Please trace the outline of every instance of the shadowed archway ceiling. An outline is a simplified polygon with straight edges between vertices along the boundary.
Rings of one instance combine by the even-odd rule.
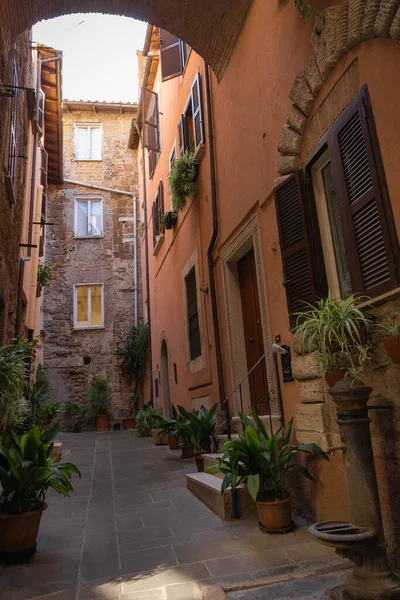
[[[221,78],[243,26],[253,0],[0,0],[0,21],[3,26],[8,26],[14,36],[26,30],[39,21],[74,13],[86,13],[93,12],[130,17],[151,23],[173,33],[186,42],[210,64],[217,77]]]

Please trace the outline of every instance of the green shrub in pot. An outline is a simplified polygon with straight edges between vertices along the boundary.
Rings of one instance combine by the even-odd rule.
[[[81,477],[79,469],[73,464],[68,462],[55,464],[53,459],[50,455],[54,445],[52,440],[59,428],[42,432],[39,426],[36,426],[20,437],[14,432],[2,435],[2,440],[0,444],[0,484],[2,489],[0,497],[0,552],[13,554],[22,553],[30,549],[34,549],[42,514],[46,507],[45,501],[47,492],[50,488],[67,498],[74,489],[71,482],[73,473]]]
[[[94,414],[96,418],[96,431],[108,431],[110,428],[110,416],[108,412],[110,408],[112,396],[110,384],[107,378],[95,377],[90,384],[88,394],[88,400],[91,407],[91,410]]]
[[[26,399],[26,390],[27,386],[26,381],[26,353],[19,345],[4,345],[0,347],[0,431],[8,431],[20,425],[29,415],[29,405]]]
[[[387,352],[393,361],[400,364],[400,320],[393,317],[387,317],[379,326],[386,334],[384,340],[384,345]]]
[[[306,467],[292,461],[300,452],[321,457],[328,460],[328,456],[317,444],[313,443],[299,445],[293,445],[291,441],[293,418],[274,435],[268,435],[265,427],[253,406],[251,411],[254,420],[254,424],[240,411],[239,415],[243,426],[243,431],[238,439],[227,441],[221,449],[222,456],[219,460],[219,464],[208,468],[206,472],[215,474],[220,472],[224,474],[221,489],[222,494],[228,487],[236,490],[239,485],[245,483],[252,498],[256,503],[261,525],[269,531],[286,531],[292,523],[291,497],[287,487],[287,482],[290,477],[299,474],[309,479],[314,479]]]
[[[196,458],[197,465],[199,470],[203,470],[203,463],[202,454],[212,452],[216,452],[218,447],[218,432],[225,426],[225,422],[217,425],[217,416],[218,404],[216,403],[209,409],[202,405],[198,410],[194,409],[190,412],[181,406],[177,406],[181,415],[185,420],[185,427],[190,435],[190,439]]]
[[[138,435],[142,437],[151,435],[151,429],[157,427],[161,427],[163,419],[162,420],[161,409],[158,407],[155,408],[147,404],[145,404],[138,412],[136,416],[136,428],[138,432]]]

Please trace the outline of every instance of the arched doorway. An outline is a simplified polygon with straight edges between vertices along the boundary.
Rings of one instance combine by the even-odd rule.
[[[16,40],[17,35],[29,29],[39,21],[74,13],[89,13],[93,12],[130,17],[151,23],[174,34],[186,42],[209,63],[217,77],[221,78],[237,41],[251,6],[253,0],[206,0],[189,3],[185,0],[159,0],[153,3],[146,0],[99,0],[95,3],[91,0],[29,0],[21,0],[17,3],[13,0],[3,0],[0,4],[0,20],[2,27],[0,42],[3,36],[9,37],[11,43]]]
[[[164,418],[169,417],[171,404],[170,399],[170,392],[169,369],[168,348],[166,339],[164,337],[161,344],[160,368],[161,380],[161,387],[163,407],[163,414]]]

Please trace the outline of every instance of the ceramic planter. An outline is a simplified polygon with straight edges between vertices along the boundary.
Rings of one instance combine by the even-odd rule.
[[[82,424],[78,423],[75,423],[73,427],[73,433],[81,433],[83,428]]]
[[[390,336],[383,339],[385,348],[388,354],[393,361],[400,364],[400,336]]]
[[[195,460],[198,472],[204,472],[204,460],[203,456],[199,455],[201,456],[195,456]]]
[[[176,435],[171,436],[168,441],[169,449],[172,450],[178,450],[179,448],[179,436],[175,434]]]
[[[135,420],[133,417],[123,418],[123,429],[125,430],[134,429],[135,427]]]
[[[13,554],[21,554],[25,553],[31,549],[34,551],[39,529],[41,519],[43,511],[48,507],[45,502],[40,509],[18,514],[0,514],[0,553]]]
[[[151,431],[152,438],[156,445],[168,445],[169,441],[167,435],[159,435],[162,430],[161,428],[153,428]]]
[[[181,458],[192,458],[193,456],[193,450],[192,446],[181,446]]]
[[[260,526],[268,532],[275,533],[285,532],[292,528],[292,497],[290,496],[284,500],[278,500],[271,502],[261,502],[257,501],[256,504],[258,515],[260,522]]]
[[[110,427],[110,416],[108,415],[97,415],[96,418],[96,423],[95,427],[96,431],[109,431]]]
[[[325,374],[325,380],[329,388],[333,387],[337,381],[344,379],[346,373],[346,369],[338,369],[340,370],[331,371],[327,371]]]

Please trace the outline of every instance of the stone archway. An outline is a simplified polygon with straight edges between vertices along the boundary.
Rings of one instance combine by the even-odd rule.
[[[316,98],[328,76],[341,58],[352,48],[361,42],[370,39],[380,37],[400,40],[400,0],[345,0],[342,4],[332,6],[326,9],[316,18],[311,37],[311,51],[304,69],[298,72],[289,96],[293,104],[289,109],[286,124],[282,127],[278,145],[279,156],[279,174],[285,176],[299,169],[301,152],[304,132]]]
[[[163,28],[176,35],[186,42],[209,63],[217,77],[221,78],[242,28],[253,0],[199,0],[189,3],[185,0],[116,0],[3,0],[0,4],[0,20],[4,34],[4,30],[11,32],[11,42],[19,34],[30,28],[39,21],[74,13],[88,13],[93,12],[131,17]]]

